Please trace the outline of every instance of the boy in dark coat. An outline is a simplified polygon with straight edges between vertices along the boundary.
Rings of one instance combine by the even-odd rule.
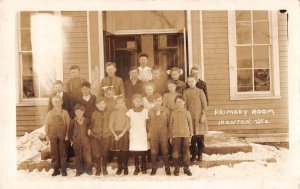
[[[81,96],[78,100],[76,104],[80,104],[84,106],[85,109],[84,116],[87,119],[89,119],[89,123],[90,122],[92,114],[96,109],[96,96],[92,94],[91,93],[91,84],[87,81],[86,81],[82,83],[81,90]]]
[[[202,90],[203,90],[204,93],[206,98],[207,104],[208,106],[208,97],[207,86],[206,82],[200,79],[200,71],[199,67],[194,66],[194,67],[191,68],[191,75],[193,75],[195,77],[196,81],[196,87]],[[186,85],[188,89],[189,87],[188,82]]]
[[[108,160],[108,156],[110,147],[111,135],[110,131],[108,128],[109,116],[110,114],[106,109],[107,104],[105,99],[100,97],[97,101],[96,106],[97,107],[96,111],[92,114],[91,125],[90,129],[88,130],[88,134],[90,137],[91,147],[93,156],[96,160],[97,165],[96,170],[96,175],[100,175],[101,173],[101,166],[102,164],[103,175],[107,175],[108,173],[106,168]]]
[[[179,175],[179,157],[181,156],[183,159],[184,169],[184,173],[188,175],[189,176],[193,175],[192,174],[189,168],[189,147],[190,137],[192,136],[193,130],[192,120],[190,112],[186,110],[185,106],[185,102],[182,96],[177,96],[175,100],[177,107],[174,111],[172,111],[170,118],[170,141],[172,144],[173,149],[172,154],[175,169],[174,171],[174,175],[177,176]]]
[[[124,86],[122,78],[116,76],[115,74],[117,69],[116,68],[116,64],[113,62],[107,62],[105,65],[105,70],[107,74],[107,77],[106,77],[101,80],[100,87],[99,97],[104,96],[104,92],[107,87],[113,87],[114,90],[116,95],[124,95]]]
[[[84,117],[85,110],[83,105],[79,104],[78,104],[74,106],[76,116],[70,123],[70,130],[69,135],[70,139],[73,143],[73,147],[75,152],[76,170],[76,176],[79,176],[85,172],[89,175],[92,175],[92,168],[91,149],[90,142],[88,134],[88,128],[90,124],[89,120]]]
[[[54,106],[47,114],[45,122],[45,133],[47,137],[48,140],[50,140],[52,166],[54,169],[54,173],[53,171],[52,176],[55,176],[60,174],[60,170],[61,168],[62,176],[67,176],[66,167],[67,154],[66,152],[65,141],[69,139],[67,134],[70,120],[68,112],[66,110],[62,109],[62,98],[59,96],[55,96],[53,97],[52,98],[52,103]]]
[[[142,81],[138,79],[138,73],[139,75],[138,68],[135,66],[131,66],[129,70],[130,79],[124,82],[125,95],[126,99],[126,104],[129,109],[133,107],[132,100],[131,100],[134,94],[138,93],[140,94],[144,93],[143,90],[143,83]]]
[[[168,126],[170,113],[168,109],[167,108],[162,106],[162,98],[161,94],[157,93],[154,96],[154,102],[155,106],[151,109],[149,111],[149,124],[150,142],[151,156],[152,168],[151,175],[155,175],[156,174],[159,149],[161,149],[161,151],[165,165],[165,171],[167,175],[171,175],[171,173],[168,160],[168,141],[169,135]]]

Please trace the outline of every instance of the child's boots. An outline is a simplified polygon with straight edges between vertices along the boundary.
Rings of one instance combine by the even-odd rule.
[[[56,176],[60,174],[60,170],[56,168],[56,170],[55,168],[52,174],[52,176]]]
[[[138,175],[138,174],[140,171],[139,165],[139,161],[138,157],[135,157],[135,170],[133,174],[134,175]]]
[[[103,157],[102,160],[102,167],[103,175],[108,175],[107,169],[107,165],[108,159],[107,157]]]
[[[174,174],[175,176],[179,176],[179,159],[177,158],[178,159],[173,159],[175,169],[174,170]]]
[[[190,167],[184,167],[184,174],[189,175],[187,176],[192,176],[192,174],[189,168]]]
[[[98,160],[97,158],[96,167],[96,171],[95,175],[98,176],[101,174],[101,158],[99,158]]]
[[[152,168],[150,175],[154,176],[156,174],[157,168],[157,156],[151,156],[151,160]]]

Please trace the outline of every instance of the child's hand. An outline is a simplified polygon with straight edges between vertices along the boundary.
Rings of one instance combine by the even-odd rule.
[[[205,114],[202,114],[200,119],[200,123],[203,124],[205,120]]]
[[[170,143],[171,145],[172,143],[172,138],[169,139]]]
[[[65,141],[68,141],[68,136],[65,136]]]
[[[88,136],[91,136],[91,131],[92,130],[88,129]]]
[[[116,135],[115,138],[116,142],[117,141],[119,140],[119,136]]]

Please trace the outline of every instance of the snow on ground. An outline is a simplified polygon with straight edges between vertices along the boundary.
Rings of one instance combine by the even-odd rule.
[[[40,128],[35,130],[28,134],[27,131],[24,136],[20,137],[17,138],[17,151],[18,149],[17,157],[17,161],[20,162],[32,157],[33,156],[38,154],[49,146],[49,142],[45,140],[46,138],[45,139],[44,127],[42,127]]]
[[[166,176],[163,168],[159,168],[156,176],[150,176],[150,169],[146,175],[140,174],[137,176],[133,176],[134,166],[129,166],[129,176],[118,176],[115,174],[116,170],[109,166],[108,169],[109,175],[105,176],[88,175],[84,174],[79,177],[75,177],[75,169],[67,169],[68,177],[59,176],[55,177],[51,177],[52,169],[48,172],[44,170],[40,172],[37,170],[30,172],[23,170],[17,170],[17,185],[21,188],[50,188],[60,186],[60,188],[82,188],[88,186],[91,188],[116,188],[124,188],[126,182],[126,188],[138,184],[142,184],[143,189],[150,188],[152,189],[153,183],[158,184],[159,182],[159,187],[176,188],[185,187],[191,184],[191,188],[205,186],[205,189],[210,188],[224,188],[224,185],[218,183],[225,183],[234,186],[238,183],[244,188],[275,188],[286,189],[295,187],[295,182],[298,178],[294,175],[289,175],[289,166],[288,149],[256,144],[251,143],[253,151],[248,153],[241,152],[223,155],[217,154],[209,155],[203,154],[203,161],[242,160],[252,160],[252,162],[246,162],[230,165],[224,165],[207,168],[201,168],[195,165],[190,167],[193,174],[191,177],[184,175],[182,168],[179,177],[173,176]],[[44,140],[43,127],[18,139],[18,161],[24,160],[38,153],[48,145]],[[277,163],[269,163],[264,160],[272,158],[276,159]]]

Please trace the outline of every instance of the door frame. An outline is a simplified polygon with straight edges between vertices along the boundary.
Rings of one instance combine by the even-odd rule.
[[[112,34],[117,35],[129,35],[150,34],[154,34],[175,33],[183,33],[183,34],[188,40],[183,41],[185,42],[184,47],[186,47],[185,57],[185,61],[184,66],[185,64],[186,78],[188,74],[189,75],[191,67],[193,66],[192,42],[192,32],[191,11],[186,11],[187,18],[186,23],[186,24],[188,31],[186,31],[186,28],[178,29],[162,29],[134,30],[124,30],[121,32],[116,32]],[[105,77],[104,58],[104,41],[103,22],[103,18],[102,11],[98,11],[98,26],[99,30],[98,34],[99,36],[99,52],[100,50],[99,56],[100,76],[100,80]],[[201,65],[200,69],[202,74],[202,79],[204,79],[204,63],[205,62],[201,61]],[[201,48],[199,53],[201,54],[201,59],[204,60],[204,58],[202,59],[203,55],[203,49]],[[203,47],[203,35],[199,37],[202,38],[200,42]],[[202,14],[200,14],[201,21],[200,23],[200,27],[202,27]]]

